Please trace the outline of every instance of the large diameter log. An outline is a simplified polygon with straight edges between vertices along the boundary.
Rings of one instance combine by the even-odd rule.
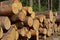
[[[1,26],[0,29],[0,40],[3,36],[3,30]]]
[[[12,11],[11,4],[9,4],[9,3],[5,1],[6,2],[1,2],[0,9],[0,15],[6,16],[14,14]]]
[[[35,16],[35,12],[32,12],[31,15],[31,16],[34,20]]]
[[[13,13],[17,14],[22,8],[22,3],[18,0],[14,0],[14,3],[12,5],[12,9]]]
[[[0,15],[9,16],[9,15],[18,14],[19,10],[23,9],[21,8],[22,6],[21,2],[17,2],[19,3],[15,2],[16,0],[14,2],[13,4],[12,4],[8,2],[4,1],[5,2],[1,2],[0,9]],[[21,5],[20,6],[20,4],[21,4]],[[18,6],[17,7],[17,5],[18,5]]]
[[[11,27],[9,31],[5,34],[1,40],[17,40],[18,38],[18,34],[17,36],[18,32],[17,34],[15,28]]]
[[[8,17],[4,16],[6,17],[3,16],[0,16],[0,24],[2,28],[8,30],[10,28],[11,24],[11,23]]]

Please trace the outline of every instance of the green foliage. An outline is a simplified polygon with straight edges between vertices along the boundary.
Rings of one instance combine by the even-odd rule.
[[[33,0],[33,10],[36,11],[40,11],[38,10],[43,11],[44,11],[48,9],[47,7],[48,5],[48,0],[40,0],[41,2],[41,6],[42,7],[38,8],[38,0]],[[58,2],[59,4],[59,0],[52,0],[53,5],[52,10],[54,11],[58,11],[59,6]],[[30,4],[29,0],[21,0],[21,1],[24,7],[25,6],[29,6]]]

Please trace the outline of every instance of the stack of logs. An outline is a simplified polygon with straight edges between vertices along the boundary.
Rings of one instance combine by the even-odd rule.
[[[39,38],[47,39],[45,38],[48,37],[49,37],[55,33],[59,32],[60,30],[60,25],[57,25],[56,23],[56,19],[57,13],[53,14],[54,13],[50,10],[48,14],[48,16],[44,15],[43,13],[38,15],[35,15],[35,13],[32,8],[33,7],[26,6],[22,6],[22,3],[18,0],[14,0],[10,1],[6,1],[0,2],[0,40],[34,40],[32,39],[34,35],[35,36],[35,40],[39,40]]]

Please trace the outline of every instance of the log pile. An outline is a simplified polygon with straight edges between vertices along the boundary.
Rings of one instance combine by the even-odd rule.
[[[50,35],[54,35],[54,33],[60,32],[60,25],[57,25],[56,22],[56,18],[57,14],[53,14],[55,13],[50,10],[48,14],[48,16],[43,14],[44,13],[37,15],[36,14],[33,10],[32,7],[28,6],[22,6],[22,3],[18,1],[20,0],[12,0],[12,3],[6,1],[0,2],[0,40],[30,40],[34,37],[32,36],[36,36],[35,39],[35,40],[39,40],[39,38],[47,39],[45,38],[52,36]]]

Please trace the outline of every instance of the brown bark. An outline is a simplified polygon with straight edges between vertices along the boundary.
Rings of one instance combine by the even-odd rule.
[[[0,15],[7,16],[15,14],[18,14],[19,10],[23,9],[22,8],[22,6],[21,2],[20,2],[17,0],[16,2],[16,0],[12,3],[8,2],[10,1],[5,1],[1,2],[0,9]],[[17,7],[17,5],[18,5],[18,6]]]
[[[11,24],[11,23],[8,17],[0,16],[0,24],[2,28],[8,30],[10,28]]]
[[[0,17],[1,15],[6,16],[13,15],[15,13],[12,12],[12,8],[10,7],[12,7],[10,3],[5,1],[6,2],[1,2],[0,9]]]

